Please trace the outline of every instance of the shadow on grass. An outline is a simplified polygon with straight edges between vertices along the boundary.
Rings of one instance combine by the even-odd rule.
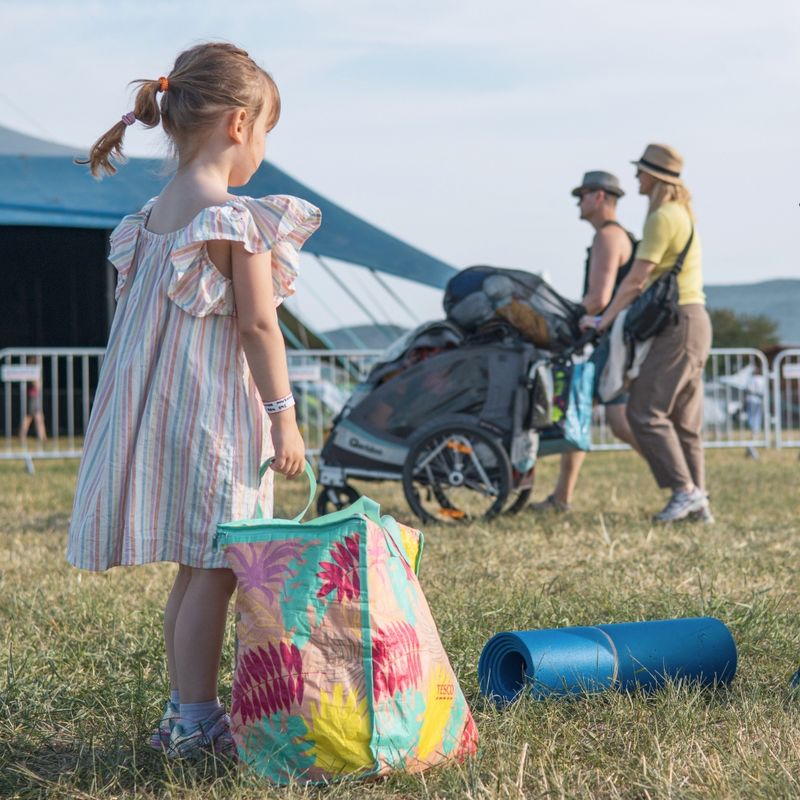
[[[47,797],[91,798],[122,793],[156,795],[170,795],[173,789],[200,789],[212,786],[224,795],[226,786],[232,788],[239,784],[239,773],[235,764],[212,756],[197,762],[168,759],[165,754],[152,751],[146,748],[131,748],[129,744],[106,748],[77,741],[73,743],[54,744],[28,750],[19,747],[0,750],[0,758],[6,765],[0,775],[0,797],[30,798]]]

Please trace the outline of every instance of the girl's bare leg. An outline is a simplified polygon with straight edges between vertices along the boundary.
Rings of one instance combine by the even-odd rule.
[[[229,601],[236,587],[236,578],[230,569],[206,569],[185,567],[189,572],[188,582],[181,598],[175,619],[172,639],[175,671],[181,704],[190,704],[206,702],[217,697],[219,667]]]
[[[164,634],[170,684],[170,690],[174,691],[178,689],[177,672],[174,650],[175,625],[178,614],[191,574],[191,568],[181,564],[178,569],[173,586],[166,604],[164,616]]]

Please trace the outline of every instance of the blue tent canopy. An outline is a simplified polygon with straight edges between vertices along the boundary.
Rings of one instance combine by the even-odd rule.
[[[90,229],[112,229],[124,215],[137,211],[150,198],[158,194],[167,179],[158,160],[133,158],[121,166],[116,176],[99,182],[91,177],[87,168],[77,166],[65,155],[8,155],[0,155],[0,225],[64,227]],[[286,194],[302,197],[322,209],[323,225],[304,248],[307,252],[344,261],[432,286],[442,288],[455,271],[453,267],[403,242],[355,216],[302,184],[270,163],[265,161],[242,192],[249,195]]]

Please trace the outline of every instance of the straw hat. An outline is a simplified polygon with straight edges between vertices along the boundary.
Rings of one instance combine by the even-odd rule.
[[[631,161],[638,169],[651,175],[667,183],[678,185],[682,185],[680,174],[683,167],[683,157],[673,148],[667,145],[659,144],[649,144],[646,148],[642,157],[637,161]]]
[[[617,197],[621,197],[625,194],[620,185],[619,179],[611,173],[598,170],[585,172],[581,185],[572,190],[571,194],[577,197],[585,192],[598,190],[602,190]]]

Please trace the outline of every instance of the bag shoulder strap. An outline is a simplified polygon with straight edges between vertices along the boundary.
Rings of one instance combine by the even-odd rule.
[[[677,276],[681,271],[685,260],[693,240],[694,234],[694,226],[692,224],[689,238],[685,246],[679,255],[673,267],[670,271],[673,275]]]

